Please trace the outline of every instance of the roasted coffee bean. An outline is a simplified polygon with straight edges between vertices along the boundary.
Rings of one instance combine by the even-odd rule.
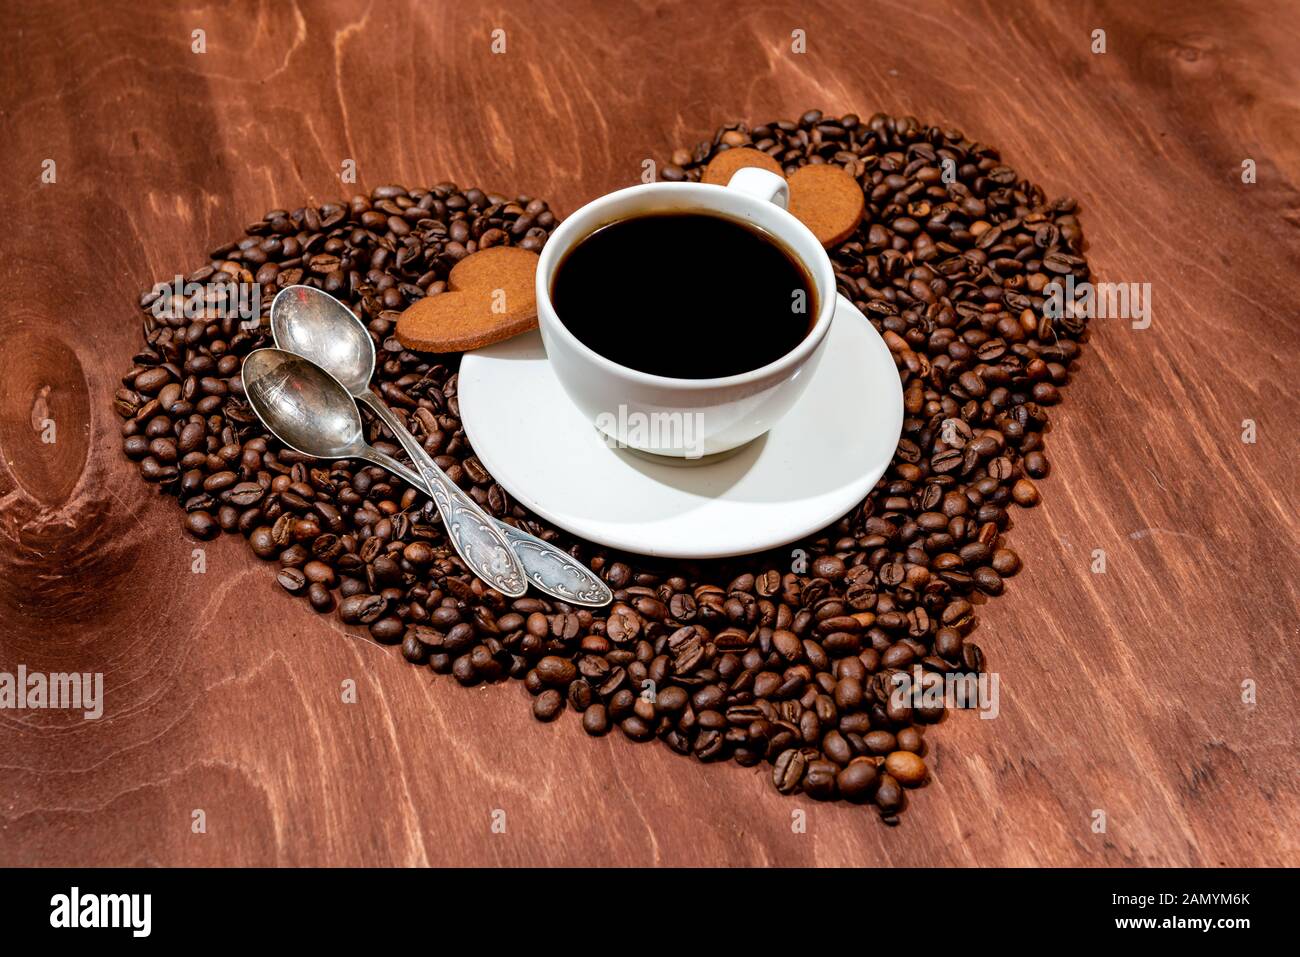
[[[640,619],[635,612],[629,609],[625,611],[612,613],[606,622],[605,633],[609,639],[617,644],[622,644],[635,641],[641,632]]]
[[[634,714],[623,719],[619,724],[620,728],[628,738],[634,741],[646,741],[654,736],[654,728],[651,723]]]
[[[807,766],[807,760],[802,751],[796,750],[787,750],[780,754],[775,761],[773,772],[773,782],[777,790],[783,794],[791,794],[797,790],[802,782]]]
[[[608,703],[609,715],[614,721],[620,721],[632,713],[636,697],[629,689],[624,688],[617,691],[611,696]]]
[[[853,757],[852,749],[847,739],[837,731],[831,731],[822,739],[821,748],[827,758],[842,766],[847,765]]]
[[[401,618],[389,615],[376,620],[369,624],[369,630],[373,638],[380,643],[389,644],[396,643],[404,637],[406,630],[406,625]]]
[[[210,540],[220,533],[221,528],[207,511],[198,510],[186,514],[184,521],[185,530],[200,540]]]
[[[300,569],[292,567],[281,568],[277,576],[278,583],[290,594],[297,594],[307,587],[307,578]]]
[[[550,721],[555,719],[563,709],[565,700],[561,692],[553,688],[542,691],[534,700],[533,709],[535,717],[541,721]]]
[[[253,530],[249,537],[249,541],[253,551],[258,557],[267,560],[275,557],[279,551],[279,546],[274,540],[271,527],[261,526]]]
[[[402,641],[401,649],[404,658],[414,664],[422,664],[428,659],[429,649],[408,629]]]
[[[541,680],[546,684],[555,687],[565,687],[577,676],[577,669],[574,663],[567,658],[552,655],[543,657],[535,666]]]
[[[238,478],[237,473],[229,470],[223,470],[212,474],[205,479],[203,483],[204,491],[215,494],[224,490],[234,485]]]
[[[451,674],[459,683],[465,686],[471,686],[477,683],[480,679],[475,670],[469,655],[463,655],[452,660]]]
[[[633,709],[634,713],[643,720],[647,722],[653,722],[656,717],[656,713],[654,701],[643,696],[638,696],[634,704]]]
[[[1012,576],[1018,572],[1021,566],[1019,557],[1013,550],[1006,548],[1000,548],[993,552],[990,563],[992,568],[1000,575],[1004,577]]]
[[[856,757],[836,775],[836,783],[840,796],[852,803],[864,803],[870,799],[879,777],[876,761],[868,757]]]
[[[697,609],[695,600],[692,596],[684,593],[673,594],[669,604],[669,615],[678,622],[689,622],[695,617]]]
[[[782,583],[780,573],[772,568],[758,575],[755,579],[754,588],[757,594],[764,597],[771,597],[780,591]]]
[[[148,395],[156,395],[171,378],[169,370],[164,367],[159,366],[144,371],[137,375],[133,384],[136,391]]]
[[[871,754],[883,756],[897,749],[897,742],[894,734],[885,730],[873,730],[864,737],[865,746]]]
[[[1001,594],[1004,588],[1001,576],[990,566],[982,566],[975,569],[972,576],[977,587],[986,594],[993,595]]]
[[[339,604],[339,615],[344,622],[350,624],[370,624],[379,619],[387,608],[388,602],[383,596],[375,594],[361,593],[345,597]]]
[[[307,561],[302,570],[310,582],[318,582],[330,587],[335,584],[336,578],[333,568],[324,562],[317,560]]]
[[[927,773],[926,765],[920,757],[909,751],[895,751],[885,758],[885,770],[897,781],[904,786],[911,787],[917,786],[925,780]]]
[[[841,713],[851,712],[861,706],[863,699],[863,692],[861,682],[855,677],[844,677],[835,686],[834,698],[836,706]]]
[[[924,746],[924,738],[916,727],[908,727],[900,730],[897,735],[897,744],[898,750],[912,752],[918,754],[922,753]]]
[[[1028,508],[1037,505],[1040,499],[1039,493],[1036,486],[1031,480],[1026,478],[1016,482],[1012,489],[1012,496],[1017,505]]]
[[[904,795],[898,782],[891,775],[886,773],[880,776],[874,797],[876,803],[882,814],[889,815],[893,814],[902,808],[904,801]]]
[[[318,582],[313,582],[308,589],[308,598],[313,608],[317,611],[323,613],[333,610],[335,605],[333,594],[328,587]]]
[[[595,696],[591,686],[585,681],[574,681],[569,685],[567,697],[569,705],[579,712],[583,712],[593,704]]]
[[[233,486],[226,494],[226,499],[233,504],[241,507],[245,507],[255,504],[264,496],[264,489],[256,482],[243,482]]]
[[[686,707],[689,697],[683,688],[676,686],[670,686],[659,691],[656,697],[655,705],[659,712],[670,715],[677,715]]]
[[[808,766],[803,778],[802,785],[805,792],[811,797],[818,800],[830,800],[836,796],[836,779],[840,770],[833,762],[822,759],[817,759],[809,762]]]
[[[125,437],[123,443],[123,449],[128,458],[135,460],[142,458],[149,453],[150,442],[146,437],[138,434],[134,434]]]
[[[595,702],[582,714],[582,725],[585,732],[593,736],[601,736],[609,731],[609,722],[605,704]]]
[[[842,558],[834,555],[822,555],[813,560],[811,572],[814,577],[836,582],[843,578],[846,566]]]

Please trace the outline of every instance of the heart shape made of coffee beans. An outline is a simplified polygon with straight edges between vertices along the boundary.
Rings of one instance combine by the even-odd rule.
[[[1035,506],[1048,465],[1043,449],[1049,414],[1088,334],[1082,315],[1047,307],[1052,280],[1089,278],[1073,199],[1053,201],[1003,163],[995,149],[911,117],[826,117],[814,109],[794,121],[728,125],[660,167],[664,180],[697,180],[730,150],[757,150],[793,182],[808,167],[833,164],[861,187],[864,209],[860,223],[830,250],[838,288],[877,326],[895,358],[904,389],[906,418],[894,463],[864,501],[826,531],[780,551],[715,562],[666,562],[610,552],[550,528],[507,497],[469,448],[457,414],[456,357],[409,351],[393,334],[401,310],[447,293],[455,265],[483,245],[539,251],[557,220],[545,202],[442,183],[425,190],[386,185],[345,202],[271,211],[186,279],[261,284],[260,322],[246,322],[213,285],[195,312],[180,291],[156,288],[142,298],[146,339],[115,398],[126,453],[145,479],[179,501],[188,533],[203,540],[225,531],[244,535],[257,557],[276,565],[281,588],[401,649],[406,659],[467,684],[521,678],[542,721],[574,708],[589,735],[617,728],[634,742],[654,739],[703,761],[769,762],[778,791],[875,805],[886,823],[897,823],[906,790],[928,779],[926,731],[947,713],[946,681],[987,671],[983,653],[971,637],[979,608],[1021,564],[1007,542],[1012,506]],[[365,320],[379,345],[378,390],[450,476],[494,515],[561,545],[596,569],[615,591],[616,603],[598,613],[532,595],[511,601],[481,585],[449,549],[433,505],[381,469],[358,462],[317,462],[286,449],[264,432],[243,399],[241,357],[269,342],[267,311],[275,289],[303,281],[346,299]],[[368,420],[368,439],[393,454],[399,450],[376,422]],[[932,693],[909,698],[895,693],[900,675]]]

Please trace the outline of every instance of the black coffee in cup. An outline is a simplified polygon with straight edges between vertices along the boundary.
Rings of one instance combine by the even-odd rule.
[[[818,310],[812,277],[797,258],[769,234],[752,225],[709,213],[674,212],[638,215],[602,226],[575,245],[559,263],[549,292],[557,317],[586,347],[621,365],[659,376],[693,379],[731,376],[763,367],[793,350],[812,329]]]

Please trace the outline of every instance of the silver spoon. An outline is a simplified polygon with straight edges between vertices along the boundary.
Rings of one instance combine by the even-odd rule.
[[[243,384],[250,405],[264,425],[284,443],[304,455],[326,459],[364,459],[392,471],[400,464],[392,457],[368,445],[364,440],[362,419],[353,398],[337,380],[308,359],[279,349],[258,349],[246,356],[242,369]],[[513,598],[525,593],[528,583],[522,568],[493,519],[436,468],[424,470],[425,483],[443,518],[449,539],[471,570],[492,587]]]
[[[299,285],[287,287],[277,294],[271,308],[272,335],[278,347],[310,359],[335,377],[353,397],[367,404],[398,439],[412,461],[422,465],[422,471],[438,467],[390,409],[369,387],[376,361],[374,342],[365,326],[343,302],[314,287]],[[505,522],[496,522],[522,565],[526,576],[539,590],[573,604],[600,608],[613,600],[613,594],[605,583],[585,565],[553,545]],[[427,482],[399,462],[390,469],[414,487],[430,492]]]

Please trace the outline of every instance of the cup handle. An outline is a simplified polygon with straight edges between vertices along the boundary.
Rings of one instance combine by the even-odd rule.
[[[736,190],[764,201],[771,202],[787,210],[789,194],[787,181],[782,177],[766,170],[747,166],[736,171],[727,184],[727,188]]]

